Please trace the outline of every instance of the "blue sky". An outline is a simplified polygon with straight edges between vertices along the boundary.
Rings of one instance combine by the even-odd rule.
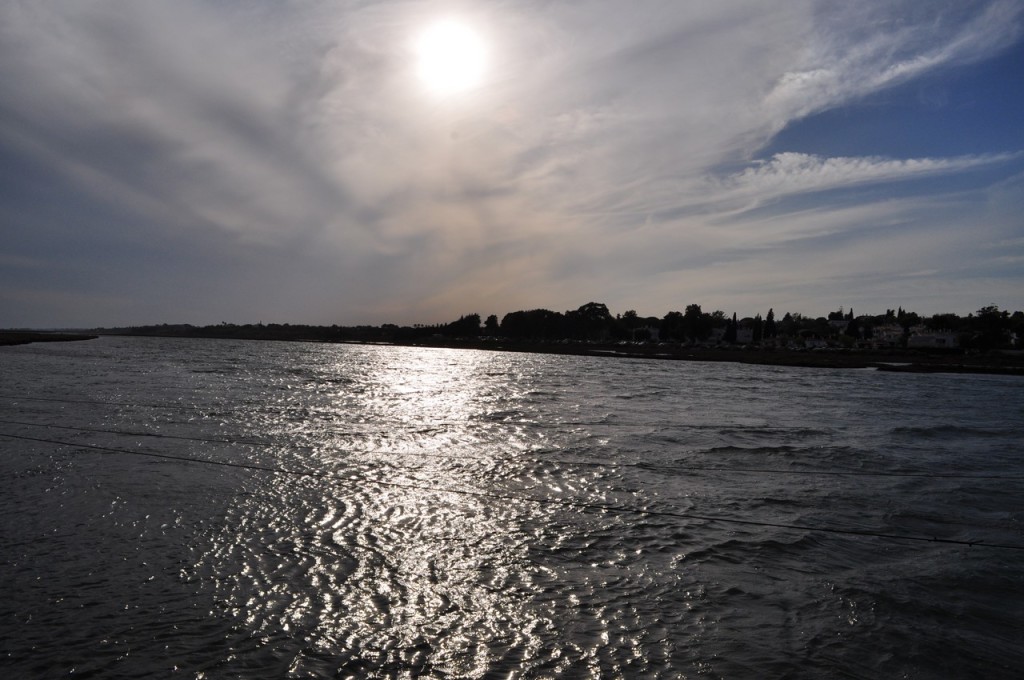
[[[274,322],[332,324],[429,323],[541,307],[564,311],[592,300],[658,317],[692,303],[744,316],[773,309],[820,316],[841,306],[872,314],[899,306],[924,313],[969,312],[988,304],[1024,309],[1024,5],[1016,0],[843,2],[510,2],[141,2],[12,1],[0,8],[0,327],[52,327],[163,323]],[[439,19],[455,20],[475,32],[487,53],[479,83],[455,93],[425,86],[417,74],[417,36]]]

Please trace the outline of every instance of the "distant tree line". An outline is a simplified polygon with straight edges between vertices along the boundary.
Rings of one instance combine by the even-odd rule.
[[[500,321],[492,314],[482,321],[480,314],[472,313],[445,324],[404,326],[385,324],[378,326],[323,326],[276,324],[222,324],[206,326],[182,324],[96,329],[99,333],[276,340],[303,340],[327,342],[379,342],[412,343],[433,339],[502,339],[520,342],[651,342],[711,344],[777,345],[797,339],[815,339],[850,348],[876,339],[876,333],[892,337],[895,328],[897,346],[907,346],[908,339],[916,332],[944,333],[955,337],[959,348],[984,350],[1017,347],[1024,336],[1024,311],[1008,312],[990,304],[966,316],[947,313],[923,317],[900,308],[886,310],[885,314],[855,316],[853,310],[839,309],[817,319],[788,311],[778,320],[773,309],[743,320],[719,310],[704,312],[699,304],[687,304],[682,311],[670,311],[661,317],[640,317],[634,309],[614,316],[605,304],[592,302],[562,313],[542,308],[507,313]]]

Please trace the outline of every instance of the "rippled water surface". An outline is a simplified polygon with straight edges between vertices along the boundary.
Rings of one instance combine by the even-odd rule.
[[[103,337],[95,341],[0,348],[0,434],[0,473],[1,668],[7,677],[188,678],[362,677],[521,678],[879,678],[1020,677],[1024,631],[1024,382],[1011,377],[907,374],[389,347]]]

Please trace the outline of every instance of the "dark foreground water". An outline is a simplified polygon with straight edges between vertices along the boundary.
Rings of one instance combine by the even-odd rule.
[[[0,348],[0,432],[21,438],[0,437],[0,668],[5,678],[278,678],[291,677],[582,678],[1011,678],[1024,669],[1024,549],[1024,499],[1024,381],[1011,377],[907,374],[380,347],[102,337],[99,341]],[[926,542],[840,532],[936,538],[951,542]]]

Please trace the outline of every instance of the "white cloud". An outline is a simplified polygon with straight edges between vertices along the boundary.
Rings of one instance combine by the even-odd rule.
[[[0,148],[72,180],[88,199],[121,216],[125,230],[146,230],[222,250],[224,234],[242,252],[277,252],[290,276],[266,277],[267,298],[323,299],[317,320],[382,321],[375,313],[430,322],[468,311],[498,311],[533,306],[561,307],[626,291],[667,309],[676,287],[695,283],[682,269],[708,263],[699,291],[732,288],[728,267],[744,244],[766,248],[795,239],[851,232],[855,213],[883,221],[907,218],[893,203],[863,206],[802,205],[803,212],[757,222],[736,213],[780,197],[992,167],[1014,155],[943,158],[826,157],[786,152],[753,161],[775,133],[794,120],[947,66],[983,59],[1019,38],[1022,6],[1004,1],[915,10],[916,4],[729,1],[710,3],[650,2],[641,10],[619,2],[445,4],[444,13],[461,12],[491,40],[493,71],[483,87],[461,98],[432,99],[417,85],[409,52],[415,29],[442,9],[427,1],[344,4],[54,2],[11,1],[0,7]],[[139,295],[146,295],[145,272],[139,272]],[[922,257],[914,271],[937,268]],[[776,267],[793,266],[776,253]],[[772,270],[753,268],[771,281]]]
[[[712,182],[713,193],[723,204],[738,199],[747,200],[743,207],[748,208],[761,202],[795,194],[851,187],[867,184],[911,179],[943,173],[959,172],[1016,158],[1020,154],[1003,154],[946,158],[895,159],[876,157],[822,157],[810,154],[783,152],[775,155],[767,161],[757,162],[740,172]]]
[[[1021,34],[1021,6],[1013,0],[1000,0],[989,4],[972,15],[964,16],[963,11],[977,7],[966,3],[946,7],[930,6],[924,11],[914,3],[829,3],[823,11],[813,33],[805,36],[808,46],[798,61],[780,77],[764,101],[765,112],[776,131],[792,120],[905,81],[940,66],[967,63],[984,58],[1012,44]],[[907,21],[917,13],[918,21]]]

